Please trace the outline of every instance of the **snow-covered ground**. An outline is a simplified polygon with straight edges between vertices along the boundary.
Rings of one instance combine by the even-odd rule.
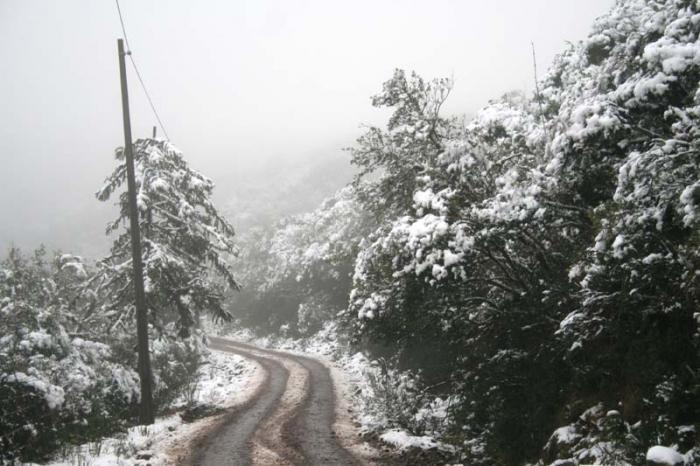
[[[689,457],[687,462],[685,456],[671,448],[657,445],[650,448],[646,455],[646,460],[654,464],[671,466],[678,465],[691,464]]]
[[[376,365],[362,353],[349,353],[338,342],[334,325],[330,324],[311,337],[302,339],[257,337],[246,328],[220,335],[234,340],[248,343],[265,348],[280,350],[296,354],[311,355],[323,362],[330,368],[334,381],[342,399],[338,400],[340,415],[350,412],[354,425],[360,424],[359,430],[361,434],[370,434],[398,452],[414,449],[430,450],[435,449],[447,452],[453,452],[455,448],[429,435],[415,436],[404,430],[393,427],[386,414],[369,406],[368,401],[376,398],[375,388],[370,380],[372,372],[376,374]],[[438,399],[422,409],[417,415],[424,418],[444,419],[446,401]]]
[[[187,446],[197,433],[207,426],[209,418],[205,418],[189,423],[184,422],[178,413],[157,419],[154,424],[146,427],[138,426],[129,429],[126,433],[99,441],[67,448],[46,466],[121,466],[144,465],[159,466],[174,465],[178,463],[177,454],[187,452]],[[206,364],[200,369],[201,375],[198,385],[190,400],[178,399],[174,406],[184,408],[188,401],[198,404],[212,405],[218,408],[226,408],[243,402],[258,384],[262,371],[256,363],[234,354],[211,351]]]

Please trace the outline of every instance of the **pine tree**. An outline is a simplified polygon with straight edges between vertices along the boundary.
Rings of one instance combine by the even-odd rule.
[[[142,237],[145,290],[150,322],[161,333],[174,321],[179,336],[186,337],[202,312],[210,312],[215,319],[230,320],[230,314],[224,309],[223,302],[226,289],[239,289],[228,260],[238,252],[233,241],[234,229],[217,211],[210,199],[214,186],[211,180],[189,167],[179,151],[169,142],[153,139],[140,139],[134,143],[134,153],[139,221]],[[93,280],[98,291],[106,291],[107,303],[102,306],[100,314],[107,317],[111,326],[125,325],[134,313],[129,231],[126,227],[115,239],[110,256],[98,263],[98,272]],[[116,150],[117,166],[96,195],[100,201],[107,201],[126,182],[126,168],[123,147]],[[119,217],[107,227],[107,234],[117,231],[121,224],[128,224],[128,198],[125,191],[118,197]]]

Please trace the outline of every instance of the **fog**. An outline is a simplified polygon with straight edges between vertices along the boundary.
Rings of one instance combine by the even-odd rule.
[[[593,19],[608,10],[614,0],[386,1],[167,1],[121,0],[130,46],[172,142],[181,149],[192,166],[214,179],[217,185],[215,200],[225,206],[233,224],[238,225],[233,197],[249,192],[236,186],[278,186],[268,180],[311,180],[298,175],[321,160],[347,157],[340,149],[349,146],[360,133],[360,123],[382,123],[387,113],[371,108],[370,98],[397,67],[416,71],[425,78],[452,76],[456,85],[446,108],[446,113],[470,113],[510,89],[529,91],[534,87],[530,41],[535,43],[540,74],[567,42],[583,39]],[[0,116],[0,250],[4,251],[13,243],[25,249],[45,245],[91,256],[103,253],[110,245],[102,230],[113,213],[111,205],[98,202],[93,195],[113,167],[113,150],[123,142],[116,40],[122,34],[114,1],[72,0],[53,1],[1,0],[0,5],[0,90],[2,101]],[[150,135],[155,119],[130,67],[129,80],[134,138]]]

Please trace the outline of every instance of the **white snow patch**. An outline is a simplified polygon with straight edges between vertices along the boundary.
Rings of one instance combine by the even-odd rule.
[[[439,447],[438,442],[428,436],[413,436],[402,430],[394,429],[386,432],[379,437],[384,442],[394,446],[401,450],[404,450],[412,448],[417,448],[425,450]]]
[[[646,460],[656,463],[666,465],[676,465],[684,463],[684,457],[676,451],[667,447],[657,445],[652,447],[647,451]]]
[[[581,437],[581,435],[577,433],[573,426],[569,425],[569,426],[560,427],[552,433],[552,438],[556,439],[558,443],[570,445]]]
[[[184,423],[178,414],[156,419],[154,425],[131,427],[126,433],[110,438],[105,438],[99,441],[76,446],[63,452],[61,456],[45,466],[71,466],[77,464],[108,466],[124,466],[138,464],[149,464],[153,466],[164,466],[174,464],[178,460],[169,456],[169,449],[184,445],[206,419],[192,423]],[[192,401],[202,403],[214,404],[218,407],[227,407],[238,403],[247,396],[248,392],[255,387],[254,381],[257,377],[260,369],[256,363],[234,354],[212,351],[206,364],[200,369],[201,375]],[[148,460],[137,459],[139,455],[149,456]]]
[[[445,267],[449,267],[460,262],[465,254],[461,253],[456,254],[446,248],[443,252],[443,259]]]

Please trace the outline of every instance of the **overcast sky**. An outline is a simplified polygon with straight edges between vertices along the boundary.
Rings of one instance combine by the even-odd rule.
[[[351,144],[360,132],[359,123],[381,123],[386,115],[371,108],[369,99],[397,67],[416,71],[426,78],[454,76],[455,88],[446,107],[446,113],[472,113],[491,99],[513,89],[531,91],[533,84],[530,42],[534,41],[541,74],[566,42],[584,39],[594,19],[607,11],[614,0],[424,0],[420,1],[358,0],[257,0],[185,1],[120,0],[131,48],[173,143],[180,147],[193,167],[213,178],[222,197],[234,180],[279,161],[299,160],[312,154],[332,154]],[[113,148],[123,143],[116,39],[122,36],[115,4],[112,0],[0,0],[0,162],[0,250],[3,254],[11,242],[28,249],[43,242],[52,247],[89,255],[109,244],[102,232],[111,210],[93,197],[113,166]],[[149,136],[154,120],[131,69],[129,74],[134,138]]]

